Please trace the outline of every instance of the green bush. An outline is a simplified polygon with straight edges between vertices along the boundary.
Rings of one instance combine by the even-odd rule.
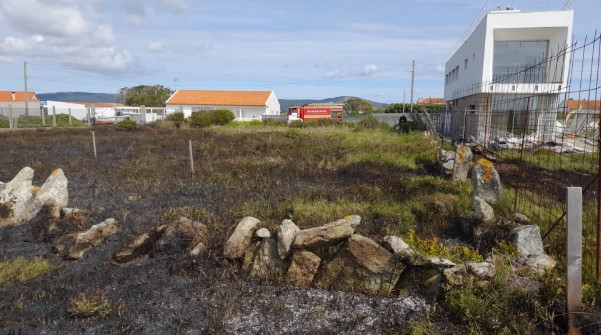
[[[133,120],[129,119],[125,119],[125,120],[118,122],[115,126],[115,130],[118,131],[130,131],[136,129],[137,125],[137,123]]]
[[[185,117],[183,112],[177,112],[170,114],[167,116],[167,120],[170,121],[177,123],[182,123],[185,121]]]
[[[278,119],[267,118],[262,120],[262,124],[268,126],[282,126],[286,124],[286,123],[284,120]]]
[[[229,110],[225,109],[219,109],[210,112],[212,119],[212,124],[219,125],[225,125],[231,122],[235,119],[235,115]]]
[[[309,125],[318,127],[327,126],[337,125],[339,121],[336,120],[331,118],[321,118],[307,124]]]
[[[226,109],[219,109],[221,110],[207,111],[202,111],[192,112],[190,119],[190,126],[193,128],[201,128],[208,127],[212,125],[225,125],[232,122],[235,118],[234,114],[230,111]]]
[[[190,122],[190,127],[195,128],[203,128],[208,127],[213,124],[212,117],[209,112],[205,111],[199,111],[195,112],[192,112],[189,122]]]
[[[372,117],[368,117],[368,118],[361,119],[357,124],[357,129],[376,129],[380,128],[380,122],[376,119]]]

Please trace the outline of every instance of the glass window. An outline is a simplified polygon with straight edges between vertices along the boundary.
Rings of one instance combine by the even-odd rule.
[[[494,55],[493,78],[496,82],[515,83],[524,83],[547,82],[548,78],[547,73],[546,59],[548,55],[548,49],[549,41],[545,40],[543,41],[499,41],[494,43]]]

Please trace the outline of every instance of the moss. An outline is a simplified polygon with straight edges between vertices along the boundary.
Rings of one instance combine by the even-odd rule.
[[[12,261],[0,262],[0,285],[11,283],[17,281],[25,281],[41,275],[51,270],[52,267],[47,260],[39,259],[38,258],[31,260],[20,257]]]
[[[70,303],[68,308],[68,312],[71,316],[76,317],[95,319],[103,319],[110,315],[112,311],[111,303],[106,295],[99,293],[90,294],[86,293],[80,293],[78,296],[70,300]]]

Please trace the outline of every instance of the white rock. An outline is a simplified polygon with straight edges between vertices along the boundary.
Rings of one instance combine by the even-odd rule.
[[[24,223],[28,220],[28,209],[33,199],[34,193],[32,185],[32,181],[34,174],[34,170],[28,167],[25,167],[9,182],[5,185],[3,190],[0,193],[0,205],[2,205],[9,210],[0,211],[1,215],[0,220],[0,227],[4,226],[17,225]]]
[[[63,170],[61,168],[54,170],[37,193],[35,200],[36,205],[32,207],[41,207],[46,206],[50,207],[52,216],[56,218],[60,217],[61,209],[66,207],[68,204],[69,198],[68,189],[68,181],[64,174]],[[29,213],[31,219],[38,213],[33,211]]]
[[[271,238],[271,234],[269,230],[265,228],[261,228],[255,232],[255,237],[259,239]]]
[[[493,208],[483,199],[479,197],[474,197],[473,205],[474,207],[474,216],[478,219],[482,220],[483,222],[488,223],[493,222],[495,217]]]
[[[384,247],[390,251],[394,253],[393,254],[401,256],[411,256],[416,254],[414,250],[405,242],[398,236],[391,235],[384,238]]]
[[[456,264],[453,262],[449,260],[444,258],[435,257],[429,259],[429,262],[437,267],[450,268],[454,267]]]
[[[225,245],[224,252],[224,256],[230,259],[236,259],[241,258],[244,254],[246,250],[251,243],[254,233],[257,229],[257,226],[260,222],[260,220],[250,216],[242,219],[237,225],[234,231],[227,241]]]
[[[488,262],[466,262],[466,267],[469,272],[473,275],[479,278],[484,279],[488,279],[494,277],[495,269],[494,265]]]
[[[287,258],[290,254],[292,244],[297,235],[301,231],[299,227],[290,220],[284,220],[278,228],[277,233],[277,246],[278,254],[281,259]]]
[[[540,232],[540,228],[536,225],[524,225],[526,226],[521,226],[514,229],[510,232],[510,240],[517,249],[520,255],[526,256],[529,255],[541,255],[545,254],[542,239]]]

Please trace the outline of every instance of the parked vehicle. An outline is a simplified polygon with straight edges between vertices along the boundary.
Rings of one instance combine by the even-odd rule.
[[[288,123],[297,120],[301,120],[304,122],[311,122],[316,121],[320,119],[334,119],[340,121],[342,120],[342,108],[335,106],[317,106],[306,105],[302,106],[290,106],[288,113]]]

